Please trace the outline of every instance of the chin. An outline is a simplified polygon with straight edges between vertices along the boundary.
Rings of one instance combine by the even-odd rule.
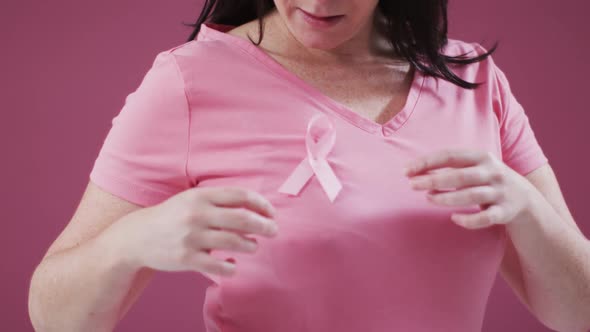
[[[338,23],[330,27],[320,28],[315,28],[308,25],[302,18],[302,14],[298,11],[290,11],[283,20],[291,34],[299,43],[307,48],[326,50],[330,50],[335,48],[342,43],[346,41],[346,30],[351,30],[346,25],[347,23],[345,18]]]

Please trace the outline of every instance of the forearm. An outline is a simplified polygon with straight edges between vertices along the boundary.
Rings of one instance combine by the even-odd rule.
[[[506,225],[507,231],[513,242],[519,256],[523,278],[530,306],[544,324],[561,332],[585,332],[590,326],[590,242],[575,229],[561,220],[559,214],[540,196],[533,200],[535,205],[529,214]]]
[[[74,248],[60,252],[45,258],[36,269],[32,277],[29,293],[29,314],[34,327],[38,331],[112,331],[118,321],[123,302],[139,270],[116,254],[117,249],[104,232],[96,237]]]

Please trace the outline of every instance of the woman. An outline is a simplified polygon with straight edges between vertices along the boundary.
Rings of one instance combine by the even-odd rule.
[[[340,331],[480,331],[487,299],[498,269],[520,299],[546,326],[561,331],[583,331],[590,326],[588,287],[590,248],[567,208],[547,160],[505,76],[480,44],[446,39],[446,2],[354,0],[344,1],[225,1],[207,1],[189,42],[159,54],[138,89],[127,98],[125,106],[115,118],[90,175],[90,181],[74,217],[48,251],[32,278],[29,307],[32,322],[38,330],[81,331],[112,331],[157,271],[198,271],[213,280],[206,292],[204,311],[207,331]]]

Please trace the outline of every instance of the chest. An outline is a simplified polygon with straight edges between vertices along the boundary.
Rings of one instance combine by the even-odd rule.
[[[301,79],[327,97],[375,123],[384,124],[397,115],[404,107],[411,89],[413,76],[408,65],[393,65],[377,61],[372,63],[360,65],[340,64],[321,65],[300,61],[268,51],[264,51],[289,72]],[[226,33],[245,39],[250,34],[257,36],[255,27],[251,21]],[[266,35],[262,48],[263,51],[273,44],[273,34],[270,30]]]
[[[238,186],[254,190],[268,199],[277,210],[280,235],[272,240],[258,237],[259,249],[255,255],[219,250],[212,253],[220,259],[231,257],[238,261],[238,273],[231,278],[218,278],[210,289],[204,306],[212,318],[206,320],[212,325],[216,317],[224,317],[219,326],[234,326],[241,331],[275,331],[290,332],[310,330],[325,331],[335,329],[342,332],[366,330],[430,331],[456,320],[453,331],[477,331],[484,312],[485,304],[502,255],[502,233],[500,227],[474,232],[456,226],[448,219],[452,212],[471,213],[477,210],[436,206],[427,201],[423,192],[413,191],[401,172],[402,166],[415,157],[444,147],[476,144],[485,149],[492,129],[484,127],[490,121],[479,121],[483,113],[457,111],[476,109],[473,103],[456,104],[452,99],[428,98],[435,95],[427,89],[422,101],[402,130],[389,137],[368,134],[347,114],[336,112],[284,79],[253,64],[239,66],[238,61],[223,63],[231,73],[241,70],[242,75],[199,86],[199,93],[188,94],[192,105],[199,105],[192,117],[189,140],[192,159],[189,155],[188,173],[194,175],[200,187]],[[327,157],[330,167],[343,188],[334,201],[329,201],[318,176],[311,176],[297,195],[287,195],[277,190],[307,157],[305,137],[310,118],[321,112],[330,115],[337,137]],[[359,80],[345,72],[306,71],[288,68],[328,96],[344,104],[362,107],[381,94],[385,100],[395,94],[375,77],[364,76]],[[417,320],[410,313],[438,312],[445,306],[447,315],[440,320]],[[198,69],[201,76],[219,74],[219,67]],[[360,304],[343,315],[342,304]],[[391,298],[403,305],[392,307]],[[245,87],[255,87],[238,94]]]
[[[276,61],[293,74],[300,78],[326,96],[362,116],[380,124],[385,123],[401,111],[405,104],[411,87],[412,77],[409,68],[388,68],[384,65],[376,64],[367,65],[357,68],[353,68],[342,66],[330,66],[314,65],[290,60],[280,56],[269,54]]]

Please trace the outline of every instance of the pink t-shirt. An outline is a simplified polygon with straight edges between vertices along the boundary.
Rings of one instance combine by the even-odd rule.
[[[455,208],[436,205],[427,200],[424,191],[413,191],[402,171],[403,165],[417,157],[448,148],[477,149],[491,152],[523,176],[547,162],[523,109],[512,94],[507,79],[492,59],[453,69],[462,79],[486,83],[476,90],[466,90],[444,80],[436,80],[416,70],[405,107],[383,126],[353,111],[325,95],[289,71],[249,41],[222,32],[232,27],[211,24],[203,25],[197,39],[159,54],[137,90],[129,95],[106,138],[89,177],[102,189],[138,205],[151,206],[192,187],[237,186],[260,192],[275,206],[280,233],[274,238],[253,235],[260,244],[256,254],[214,251],[216,258],[235,257],[238,271],[231,277],[208,276],[212,282],[207,289],[203,311],[207,332],[280,332],[439,331],[472,332],[481,330],[486,304],[504,252],[506,235],[502,225],[468,231],[449,220],[452,212],[478,212],[478,206]],[[454,55],[472,51],[471,56],[485,52],[482,45],[450,39],[444,53]]]

